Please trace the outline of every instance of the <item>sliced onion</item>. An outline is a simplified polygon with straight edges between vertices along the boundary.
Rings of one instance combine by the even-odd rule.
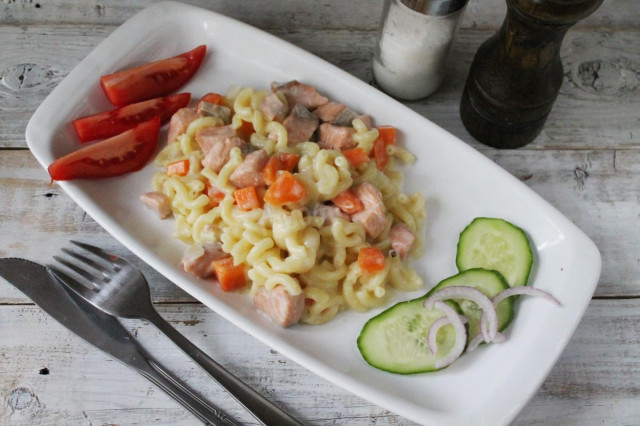
[[[517,295],[523,295],[543,297],[557,306],[562,308],[563,304],[559,300],[549,293],[543,290],[537,288],[521,286],[507,289],[497,294],[492,300],[493,304],[496,306],[503,300],[506,298]]]
[[[520,286],[506,289],[494,296],[492,300],[493,305],[496,307],[506,298],[518,295],[522,295],[542,297],[559,307],[564,306],[559,300],[549,293],[541,289],[530,287]],[[481,330],[486,330],[485,320],[486,321],[484,311],[480,320]],[[499,343],[494,338],[493,342]]]
[[[428,346],[431,353],[434,356],[437,351],[437,334],[441,327],[445,325],[452,323],[447,316],[444,316],[435,321],[434,322],[429,329],[428,334]],[[467,318],[459,314],[459,317],[463,324],[468,322]]]
[[[467,352],[471,352],[475,350],[484,340],[484,339],[481,333],[479,333],[471,340],[467,346],[466,350]],[[507,340],[506,339],[506,338],[502,333],[498,332],[492,342],[493,343],[502,343]]]
[[[467,336],[466,329],[458,314],[455,310],[445,303],[440,301],[434,301],[434,307],[444,313],[454,329],[455,333],[455,343],[446,357],[443,358],[438,361],[434,365],[436,369],[441,369],[451,364],[460,357],[464,350],[466,343]]]
[[[502,343],[506,341],[506,336],[503,334],[499,332],[498,332],[493,340],[493,343]]]
[[[475,302],[483,311],[483,316],[486,316],[488,323],[488,328],[481,327],[482,334],[485,341],[489,342],[493,340],[497,333],[498,323],[497,314],[494,305],[490,299],[481,292],[473,287],[461,286],[452,286],[440,289],[426,299],[424,302],[424,308],[432,308],[437,301],[453,299],[466,299]]]

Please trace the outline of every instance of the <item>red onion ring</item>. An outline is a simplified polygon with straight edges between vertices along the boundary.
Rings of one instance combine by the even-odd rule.
[[[462,286],[453,286],[440,289],[427,298],[424,302],[423,306],[429,309],[433,307],[435,302],[443,300],[456,299],[467,299],[476,303],[483,311],[483,316],[486,316],[488,323],[488,331],[486,327],[481,327],[481,332],[485,341],[489,342],[493,340],[497,333],[498,323],[497,314],[493,303],[488,297],[478,290],[472,287]]]
[[[429,329],[428,334],[428,346],[431,353],[433,356],[437,351],[437,334],[440,328],[446,325],[451,323],[448,317],[445,316],[438,319],[433,323]],[[468,322],[467,318],[459,314],[459,317],[463,324]]]
[[[454,328],[456,338],[454,346],[451,349],[447,356],[437,361],[434,366],[437,370],[448,366],[460,357],[464,351],[466,344],[467,336],[466,329],[458,314],[455,310],[445,303],[440,301],[434,301],[434,307],[444,313]]]
[[[543,290],[537,288],[520,286],[522,287],[515,287],[507,289],[497,294],[492,300],[493,304],[496,306],[503,300],[506,298],[517,295],[524,295],[542,297],[546,299],[554,304],[559,307],[562,307],[563,305],[559,300],[549,293]]]
[[[530,287],[520,286],[506,289],[494,296],[492,300],[494,307],[496,307],[506,298],[518,295],[522,295],[542,297],[559,307],[564,306],[559,300],[549,293],[541,289]],[[486,320],[484,312],[483,313],[480,320],[481,330],[486,328],[485,324]],[[494,342],[499,343],[494,340]]]
[[[475,350],[484,340],[484,339],[481,333],[479,333],[471,340],[467,346],[466,352],[471,352]],[[498,332],[492,342],[495,343],[502,343],[507,340],[506,339],[506,338],[502,333]]]

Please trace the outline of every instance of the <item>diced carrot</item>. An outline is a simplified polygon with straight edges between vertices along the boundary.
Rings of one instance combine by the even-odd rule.
[[[274,183],[277,177],[278,171],[285,170],[291,173],[295,168],[300,158],[298,155],[289,153],[279,153],[279,154],[271,156],[262,171],[263,177],[268,186]]]
[[[185,160],[180,160],[175,162],[169,163],[166,167],[166,172],[168,176],[185,176],[188,174],[190,163],[188,159],[183,159]]]
[[[233,291],[242,288],[246,285],[246,279],[243,264],[235,265],[232,257],[226,257],[212,262],[215,275],[219,283],[221,290],[226,291],[224,292]]]
[[[279,158],[283,166],[283,170],[293,173],[293,172],[299,161],[300,157],[299,155],[291,153],[279,152]]]
[[[379,137],[375,142],[372,150],[374,159],[376,163],[376,165],[379,170],[383,170],[387,164],[389,160],[388,153],[387,155],[386,149],[387,145],[382,137]]]
[[[233,194],[237,204],[238,208],[244,211],[248,211],[252,210],[261,206],[260,199],[259,201],[258,195],[254,186],[250,186],[235,190]]]
[[[348,161],[351,166],[356,166],[360,164],[366,163],[369,159],[369,158],[365,150],[359,147],[352,148],[342,151],[342,154],[346,157]]]
[[[215,207],[219,205],[225,197],[226,195],[225,193],[216,187],[207,182],[205,189],[206,194],[209,198],[211,207]]]
[[[343,212],[347,214],[354,214],[364,210],[364,205],[360,199],[350,190],[346,190],[338,195],[332,199],[332,202]]]
[[[284,171],[279,174],[275,181],[269,188],[265,194],[264,201],[273,205],[282,205],[288,203],[293,203],[303,201],[307,194],[306,187],[294,176],[290,172]]]
[[[204,102],[212,104],[223,105],[225,105],[224,97],[222,95],[215,93],[208,93],[202,97],[198,102],[196,110],[200,105],[200,104]]]
[[[262,170],[262,174],[266,184],[270,185],[274,183],[277,177],[277,172],[284,169],[284,167],[278,155],[271,156]]]
[[[376,129],[377,129],[379,133],[379,137],[381,137],[384,141],[386,145],[393,144],[397,143],[396,142],[396,128],[392,126],[377,126]]]
[[[359,250],[358,255],[358,263],[362,272],[365,274],[369,274],[378,272],[384,269],[385,265],[385,259],[383,254],[381,250],[377,248],[373,247],[364,247]]]
[[[242,123],[241,127],[236,130],[237,134],[242,138],[248,141],[253,133],[255,133],[255,130],[252,123],[243,120]]]

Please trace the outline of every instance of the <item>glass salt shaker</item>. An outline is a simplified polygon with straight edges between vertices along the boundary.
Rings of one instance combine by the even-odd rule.
[[[374,57],[373,72],[377,85],[391,96],[404,100],[416,100],[432,94],[443,82],[445,75],[445,62],[456,32],[463,15],[468,0],[385,0]]]

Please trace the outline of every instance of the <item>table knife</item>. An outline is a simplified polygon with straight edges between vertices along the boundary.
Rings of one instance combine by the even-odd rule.
[[[68,329],[89,343],[130,367],[164,391],[191,412],[200,420],[206,424],[225,426],[237,424],[223,412],[213,407],[183,384],[146,352],[116,318],[103,312],[73,293],[64,288],[46,267],[27,260],[15,258],[1,258],[0,263],[0,275],[22,292],[47,313]]]

